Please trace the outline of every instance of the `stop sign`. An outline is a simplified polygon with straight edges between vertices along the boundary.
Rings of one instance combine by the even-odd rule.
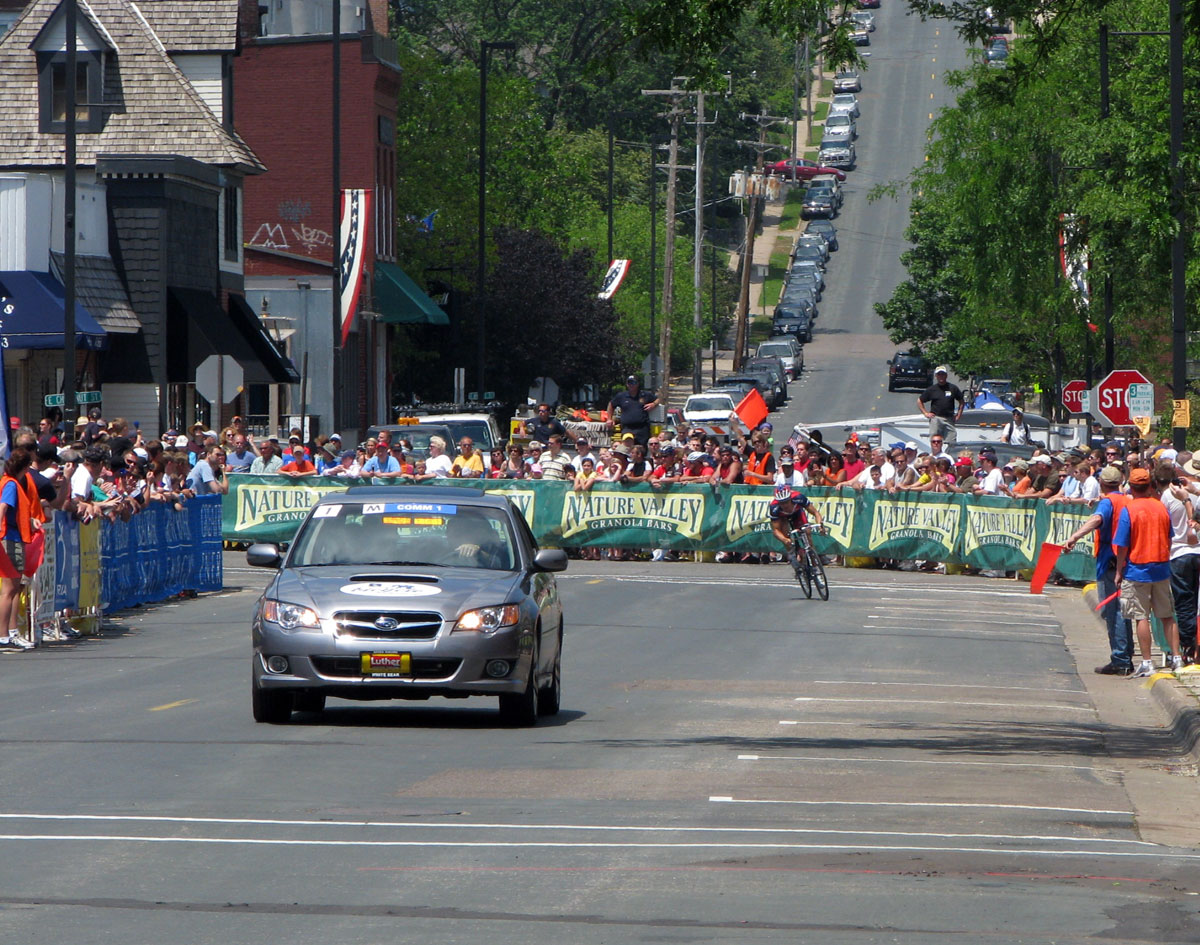
[[[1096,388],[1095,406],[1100,415],[1113,426],[1132,426],[1134,423],[1129,404],[1129,389],[1132,384],[1150,384],[1149,380],[1139,371],[1127,369],[1113,371],[1104,378]]]
[[[1062,394],[1062,402],[1065,409],[1072,414],[1083,414],[1083,395],[1088,389],[1086,382],[1082,380],[1072,380],[1063,387]]]

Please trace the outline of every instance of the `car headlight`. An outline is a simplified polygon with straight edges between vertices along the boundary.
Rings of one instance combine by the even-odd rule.
[[[456,630],[490,633],[505,627],[516,625],[519,619],[519,608],[515,603],[495,606],[479,608],[464,612],[459,618],[454,629]]]
[[[267,599],[263,602],[263,620],[278,624],[283,630],[293,630],[299,628],[320,629],[320,622],[317,614],[313,609],[296,604]]]

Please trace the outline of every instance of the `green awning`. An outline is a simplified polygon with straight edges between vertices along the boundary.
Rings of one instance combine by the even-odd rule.
[[[376,275],[374,287],[376,304],[382,321],[391,324],[424,324],[449,326],[448,315],[399,267],[390,263],[380,261],[376,263]]]

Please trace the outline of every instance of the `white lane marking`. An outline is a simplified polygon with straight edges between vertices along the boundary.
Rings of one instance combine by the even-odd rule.
[[[710,796],[710,802],[744,804],[777,804],[795,806],[898,807],[944,809],[966,809],[1013,810],[1084,814],[1134,816],[1134,812],[1127,810],[1114,810],[986,803],[952,802],[891,801],[814,800],[764,799],[736,799],[731,796]]]
[[[747,586],[797,589],[799,585],[793,581],[761,579],[737,580],[729,579],[725,580],[696,575],[682,575],[655,577],[637,575],[607,574],[606,579],[618,582],[656,584],[669,584],[675,586],[689,586],[694,585],[743,587]],[[1028,593],[943,588],[939,589],[929,588],[929,594],[954,593],[993,597],[1028,599]],[[881,587],[865,583],[830,581],[831,589],[857,589],[868,590],[874,593],[886,593]],[[595,573],[559,574],[557,580],[587,579],[595,577]],[[907,589],[915,586],[895,585]],[[928,597],[919,599],[928,604]]]
[[[969,853],[1014,856],[1177,859],[1187,861],[1200,860],[1200,854],[1175,853],[1159,849],[1144,852],[1089,849],[1058,849],[908,845],[775,843],[747,842],[652,843],[648,842],[450,841],[308,840],[201,837],[153,837],[130,835],[0,835],[0,841],[59,842],[165,843],[170,844],[384,848],[452,848],[497,849],[540,848],[578,850],[601,849],[627,850],[632,849],[664,850],[697,849],[734,850],[759,849],[765,850],[948,853]]]
[[[819,725],[823,726],[832,725],[862,725],[863,723],[856,722],[840,721],[810,720],[780,720],[779,725]]]
[[[795,702],[824,702],[862,704],[911,704],[935,706],[995,707],[1017,709],[1052,709],[1068,711],[1095,712],[1092,706],[1075,706],[1056,704],[1038,704],[960,701],[950,700],[892,699],[873,699],[867,698],[802,696],[793,698]]]
[[[1042,622],[1028,621],[998,621],[990,617],[980,618],[986,621],[986,626],[1007,626],[1041,628],[1057,628],[1059,624],[1053,621]],[[963,622],[963,617],[941,617],[922,614],[907,625],[918,629],[926,622],[934,622],[958,624]],[[868,614],[865,619],[893,619],[895,614]]]
[[[693,834],[802,835],[874,835],[928,837],[944,839],[984,839],[1056,841],[1127,844],[1154,847],[1159,845],[1147,841],[1112,838],[1086,838],[1052,835],[1030,835],[937,833],[913,831],[884,831],[847,828],[750,827],[548,824],[417,822],[326,821],[235,818],[197,818],[164,816],[7,814],[2,816],[12,819],[71,821],[110,821],[195,824],[226,824],[238,826],[276,826],[378,828],[391,828],[409,831],[424,829],[478,830],[482,831],[505,830],[603,833],[607,832]],[[73,839],[82,835],[58,834],[51,836],[62,839]],[[18,833],[17,837],[33,836]],[[146,839],[158,839],[142,835]]]
[[[845,680],[811,680],[811,684],[820,685],[888,686],[910,688],[983,689],[987,690],[1006,691],[1057,692],[1086,696],[1087,692],[1082,690],[1039,687],[990,686],[985,685],[948,683],[944,684],[932,684],[924,683]]]
[[[767,755],[748,754],[737,756],[737,760],[756,761],[771,761],[776,760],[834,762],[870,764],[916,764],[946,766],[966,766],[1061,769],[1082,771],[1090,773],[1100,771],[1119,773],[1117,769],[1096,768],[1091,766],[1044,763],[1024,763],[977,761],[956,761],[921,759],[901,759],[881,757],[858,757],[803,755]]]
[[[984,638],[996,636],[1012,637],[1017,636],[1039,639],[1050,639],[1059,640],[1063,637],[1061,633],[1044,633],[999,629],[994,631],[973,627],[921,627],[912,629],[918,629],[923,633],[944,633],[949,634],[972,635]],[[896,631],[902,635],[910,629],[906,627],[898,627],[894,624],[863,624],[862,629],[882,629]]]

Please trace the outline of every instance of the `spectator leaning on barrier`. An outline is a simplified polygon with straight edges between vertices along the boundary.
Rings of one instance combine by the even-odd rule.
[[[481,455],[475,450],[473,440],[469,437],[463,437],[459,443],[459,455],[453,459],[451,476],[457,478],[482,478],[484,474],[484,464]]]
[[[547,451],[542,452],[539,460],[542,472],[542,478],[549,480],[562,480],[567,478],[566,470],[570,457],[562,449],[562,438],[556,434],[550,437]]]
[[[400,472],[400,464],[390,453],[388,443],[378,439],[375,446],[374,455],[370,457],[362,467],[360,473],[361,478],[376,478]]]
[[[981,469],[983,476],[977,478],[972,491],[977,495],[1000,495],[1011,496],[1011,492],[1004,481],[1003,472],[997,465],[997,457],[994,450],[986,447],[980,450],[979,457]]]
[[[317,475],[317,468],[313,462],[305,457],[303,446],[299,444],[293,444],[289,455],[278,472],[282,475],[294,478],[303,478]]]
[[[254,459],[249,470],[251,474],[260,475],[278,473],[283,463],[282,457],[277,454],[278,446],[277,441],[269,439],[261,443],[259,456]]]
[[[246,435],[236,431],[231,438],[231,444],[232,448],[227,455],[227,473],[248,473],[257,457],[253,450],[249,447]]]
[[[1171,526],[1169,513],[1160,500],[1149,470],[1140,467],[1130,471],[1129,482],[1132,501],[1120,512],[1114,538],[1117,555],[1117,583],[1121,585],[1121,599],[1125,614],[1133,620],[1142,661],[1134,675],[1139,677],[1152,675],[1150,615],[1154,615],[1161,623],[1171,654],[1169,660],[1171,670],[1183,668],[1170,585],[1170,548]]]
[[[195,495],[216,494],[227,494],[229,486],[228,478],[224,474],[225,451],[220,447],[215,445],[210,447],[205,457],[194,465],[188,480],[188,487]]]
[[[745,483],[749,485],[773,485],[776,464],[770,448],[766,434],[757,430],[751,437],[749,443],[749,449],[743,457],[743,478]]]

